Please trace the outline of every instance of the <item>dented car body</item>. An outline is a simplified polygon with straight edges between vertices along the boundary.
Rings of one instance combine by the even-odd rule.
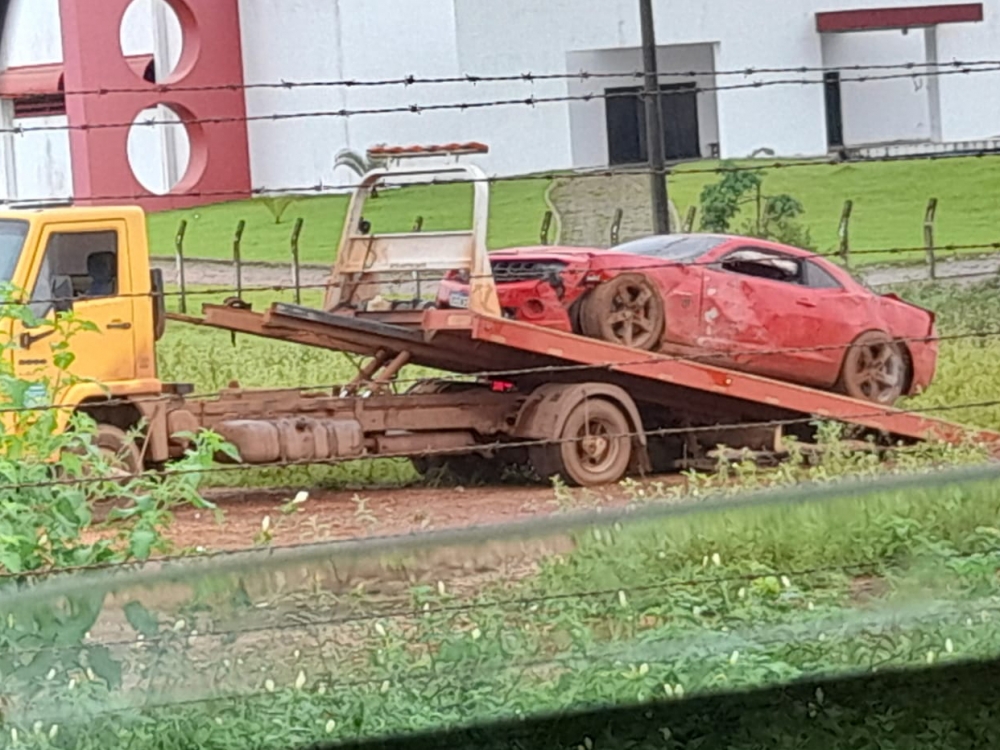
[[[935,314],[890,295],[878,295],[836,265],[809,251],[746,237],[697,234],[646,237],[608,250],[550,247],[519,248],[492,253],[491,260],[503,314],[518,320],[678,356],[706,359],[717,364],[825,389],[836,389],[866,400],[888,403],[924,391],[934,379],[937,355]],[[463,307],[469,280],[454,272],[441,285],[437,303],[442,307]]]

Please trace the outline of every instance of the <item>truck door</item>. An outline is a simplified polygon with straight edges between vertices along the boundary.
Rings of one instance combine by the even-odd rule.
[[[74,359],[67,371],[71,376],[107,384],[134,379],[136,374],[132,283],[127,253],[122,251],[127,229],[123,220],[48,225],[44,228],[39,246],[43,251],[33,260],[31,277],[36,279],[30,297],[30,304],[35,316],[50,323],[35,330],[15,321],[14,342],[21,344],[14,351],[14,367],[18,376],[30,380],[41,378],[53,380],[60,374],[51,346],[59,341],[50,326],[57,314],[55,298],[71,296],[70,306],[74,317],[88,326],[82,330],[76,330],[69,342]]]

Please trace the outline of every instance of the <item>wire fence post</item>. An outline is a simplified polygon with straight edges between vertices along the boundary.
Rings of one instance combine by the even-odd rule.
[[[295,297],[295,301],[297,305],[301,305],[301,277],[300,250],[299,241],[304,221],[301,217],[296,219],[292,232],[290,243],[291,247],[292,261],[292,275]]]
[[[844,204],[838,228],[839,247],[838,254],[844,263],[846,269],[850,269],[850,224],[853,208],[853,200],[847,199]]]
[[[180,299],[179,304],[181,314],[187,314],[186,289],[186,281],[184,251],[184,245],[188,223],[187,220],[181,220],[175,238],[175,254],[177,275],[180,291]]]
[[[242,300],[242,260],[241,249],[243,234],[245,229],[246,221],[241,219],[238,223],[235,231],[233,243],[233,255],[236,280],[235,286],[237,298]]]
[[[688,208],[682,227],[684,233],[692,233],[694,228],[698,210],[697,206],[693,205]]]
[[[611,246],[614,247],[618,245],[620,240],[620,231],[624,213],[623,209],[619,207],[616,210],[610,228],[610,238]]]
[[[935,233],[934,229],[938,199],[936,198],[931,198],[928,203],[925,214],[923,229],[924,233],[924,239],[929,269],[929,277],[932,281],[937,279],[937,266],[935,248]]]
[[[550,244],[550,233],[553,217],[553,213],[551,210],[547,210],[544,215],[543,218],[540,231],[540,241],[543,246],[546,246]]]

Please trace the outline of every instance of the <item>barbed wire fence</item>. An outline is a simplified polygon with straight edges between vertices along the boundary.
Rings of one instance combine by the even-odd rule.
[[[688,556],[704,550],[703,569],[721,571],[684,578],[666,569],[682,559],[660,540],[629,545],[617,540],[636,530],[629,516],[585,521],[600,554],[621,561],[619,569],[599,568],[590,587],[559,581],[561,588],[488,598],[467,570],[476,558],[467,548],[502,537],[496,530],[451,542],[462,550],[450,577],[406,559],[356,561],[369,553],[322,545],[270,550],[247,561],[218,552],[192,562],[211,566],[183,570],[184,561],[162,558],[127,581],[128,569],[105,564],[68,568],[66,584],[49,570],[0,574],[2,640],[0,706],[15,744],[27,736],[82,738],[84,729],[109,743],[116,727],[133,742],[149,737],[142,720],[152,716],[180,728],[186,719],[232,731],[233,712],[259,711],[275,726],[298,725],[300,742],[376,736],[388,727],[411,731],[425,724],[457,725],[461,719],[534,714],[539,704],[556,711],[593,705],[564,679],[572,670],[582,675],[577,685],[608,684],[612,700],[710,694],[721,685],[760,685],[765,663],[813,676],[926,665],[935,660],[996,657],[1000,647],[990,624],[999,613],[979,574],[1000,556],[985,520],[961,543],[929,522],[941,545],[928,554],[916,531],[898,531],[888,542],[866,508],[867,527],[851,526],[876,538],[875,554],[810,565],[789,565],[776,538],[783,533],[798,546],[806,536],[822,551],[815,518],[788,511],[794,501],[782,495],[767,564],[702,545],[686,546]],[[970,478],[923,476],[907,485],[879,484],[874,489],[897,494],[893,524],[905,510],[922,519],[938,519],[936,504],[949,492],[974,496],[988,508],[993,469]],[[599,101],[607,95],[580,95],[247,116],[246,121],[372,116]],[[623,76],[582,72],[509,76],[249,84],[278,89],[561,81]],[[857,66],[856,82],[1000,71],[1000,62],[986,60],[944,65]],[[853,609],[858,582],[889,580],[895,585],[929,586],[933,594],[909,606],[898,602],[871,614]],[[326,284],[245,285],[238,274],[234,284],[191,289],[164,292],[170,299],[321,290]],[[612,363],[556,365],[444,375],[444,379],[486,380],[600,371]],[[816,168],[840,162],[794,161],[664,171],[665,179],[738,170]],[[652,430],[653,437],[812,423],[814,417]],[[578,180],[647,173],[641,169],[603,169],[585,173],[489,177],[490,184],[516,180]],[[0,497],[35,488],[108,483],[107,476],[0,483]],[[823,80],[789,78],[706,87],[703,92],[820,84]],[[850,249],[850,256],[897,257],[929,252],[926,246]],[[791,75],[827,72],[823,67],[712,72],[718,76]],[[347,185],[253,190],[257,195],[325,194],[352,189]],[[568,438],[482,444],[486,452],[560,445]],[[931,269],[935,252],[996,251],[1000,241],[930,246]],[[164,476],[241,473],[251,466],[209,467],[164,472]],[[967,401],[918,411],[937,413],[1000,406],[1000,401]],[[995,340],[1000,330],[949,332],[939,341]],[[360,404],[365,396],[339,394],[340,383],[296,385],[295,389],[330,391],[346,402]],[[66,408],[52,404],[2,409],[3,413],[32,414]],[[625,561],[639,547],[646,562],[666,561],[644,572]],[[509,584],[510,566],[494,564],[490,584]],[[266,468],[336,465],[336,461],[285,461]],[[933,571],[898,563],[910,554],[931,560]],[[968,596],[959,598],[948,586],[956,569]],[[955,158],[951,154],[889,157],[871,161]],[[831,347],[778,348],[769,353],[822,352]],[[829,501],[840,489],[795,492]],[[80,592],[80,575],[94,575],[90,597]],[[299,279],[299,249],[292,240],[292,277]],[[447,547],[439,537],[421,541],[439,554]],[[309,700],[336,695],[335,701],[317,709]],[[776,667],[762,682],[779,682],[785,672]],[[521,526],[508,534],[521,542],[531,535]],[[80,129],[130,127],[133,123],[106,123]],[[858,419],[888,413],[874,405]],[[66,95],[131,93],[111,89]],[[421,378],[400,377],[395,386],[420,382]],[[309,557],[283,562],[282,552]],[[993,157],[988,149],[960,155]],[[181,231],[177,257],[186,258]],[[842,252],[814,254],[846,260]],[[223,190],[199,197],[223,199]],[[205,126],[231,120],[206,118]],[[123,201],[139,196],[100,196]],[[152,599],[142,591],[156,584]]]

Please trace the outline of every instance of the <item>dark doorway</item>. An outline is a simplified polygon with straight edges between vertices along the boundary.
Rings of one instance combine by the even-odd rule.
[[[615,165],[643,163],[648,160],[645,124],[645,104],[640,87],[606,89],[606,114],[610,164]],[[665,158],[670,161],[701,158],[697,96],[697,89],[695,83],[661,85],[661,101]]]
[[[844,145],[840,72],[828,72],[824,76],[826,110],[827,132],[828,146],[832,149],[839,148]]]

